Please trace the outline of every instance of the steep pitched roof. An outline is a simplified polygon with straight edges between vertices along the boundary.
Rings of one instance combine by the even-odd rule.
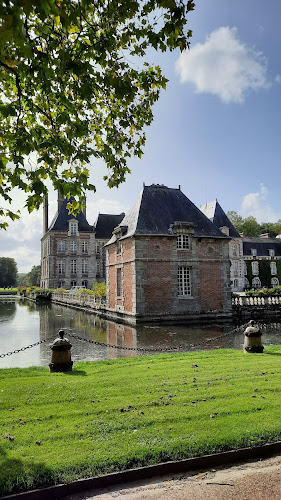
[[[90,225],[88,223],[84,214],[81,211],[75,218],[72,214],[68,214],[67,205],[70,200],[64,199],[60,209],[55,215],[48,230],[57,231],[68,231],[69,227],[69,221],[73,219],[78,220],[78,231],[85,232],[92,232],[94,228]]]
[[[233,238],[241,237],[238,232],[233,225],[225,213],[220,205],[217,200],[200,206],[200,210],[219,228],[223,227],[225,226],[229,228],[229,236]]]
[[[156,184],[158,185],[145,186],[134,204],[122,221],[120,225],[123,230],[124,238],[135,235],[173,235],[171,225],[177,222],[188,222],[194,225],[194,236],[201,237],[227,238],[179,189],[169,188],[165,186]],[[114,235],[110,242],[116,241]]]
[[[257,256],[269,256],[269,250],[274,250],[276,256],[281,256],[281,239],[277,238],[272,238],[250,237],[242,237],[243,245],[243,255],[248,256],[252,254],[250,249],[255,249],[257,252]]]
[[[103,239],[108,240],[111,238],[113,230],[120,224],[126,214],[122,213],[118,215],[112,214],[99,214],[97,220],[95,224],[95,235],[96,239]]]

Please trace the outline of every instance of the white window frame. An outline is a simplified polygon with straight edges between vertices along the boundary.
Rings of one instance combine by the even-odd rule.
[[[251,251],[251,255],[253,256],[257,256],[257,249],[253,249],[252,247]]]
[[[77,263],[76,259],[72,259],[70,263],[71,263],[71,274],[76,274],[77,272]]]
[[[271,275],[276,275],[277,273],[277,266],[275,261],[271,262],[270,261],[270,265]]]
[[[274,257],[275,255],[275,250],[273,249],[269,249],[269,256]]]
[[[82,259],[82,274],[87,274],[88,272],[88,260],[86,259]]]
[[[88,241],[82,241],[81,248],[82,248],[82,252],[83,254],[87,254],[88,252]]]
[[[177,237],[177,250],[189,250],[190,248],[190,235],[188,234],[178,234]]]
[[[122,298],[123,296],[123,268],[120,268],[120,267],[116,269],[116,297],[118,298]]]
[[[261,288],[261,282],[259,278],[260,277],[255,277],[254,279],[253,277],[252,284],[252,288],[256,289]]]
[[[70,243],[70,249],[71,253],[77,253],[77,242],[75,240],[71,240]]]
[[[191,267],[187,266],[178,266],[178,296],[181,297],[191,297],[192,295],[192,288],[191,271]]]
[[[65,253],[65,240],[59,240],[58,243],[58,253],[60,254]]]
[[[58,274],[60,275],[64,275],[65,273],[65,261],[63,260],[59,260],[58,263]]]
[[[253,262],[252,263],[252,272],[254,276],[258,276],[259,274],[259,266],[257,261]]]

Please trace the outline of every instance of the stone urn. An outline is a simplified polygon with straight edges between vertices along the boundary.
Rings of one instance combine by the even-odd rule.
[[[64,330],[59,330],[59,337],[55,339],[51,347],[52,352],[51,359],[49,364],[50,372],[68,372],[72,371],[72,367],[73,363],[71,360],[71,349],[72,345],[68,339],[64,337]]]
[[[264,348],[261,341],[262,332],[260,330],[257,326],[254,326],[254,321],[250,320],[248,325],[244,332],[244,341],[243,348],[244,352],[249,353],[263,353]]]

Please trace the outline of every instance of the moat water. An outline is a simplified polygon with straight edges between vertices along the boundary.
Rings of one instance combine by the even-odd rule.
[[[49,366],[51,351],[50,346],[62,328],[72,344],[71,354],[73,361],[94,361],[117,358],[153,354],[153,351],[142,351],[136,349],[145,349],[174,350],[189,351],[224,348],[242,349],[244,337],[243,332],[244,327],[236,328],[230,324],[197,327],[184,325],[179,326],[165,325],[145,325],[134,327],[99,318],[97,315],[53,304],[44,304],[40,305],[13,297],[1,297],[0,298],[0,355],[43,341],[41,344],[8,356],[0,357],[0,368],[38,366]],[[262,327],[262,341],[264,346],[281,343],[281,324],[269,324]],[[85,339],[80,341],[77,337]]]

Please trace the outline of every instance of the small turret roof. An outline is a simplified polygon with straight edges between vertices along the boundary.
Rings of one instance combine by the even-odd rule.
[[[214,201],[200,206],[200,209],[218,228],[227,227],[229,228],[229,236],[233,238],[241,237],[238,232],[233,225],[225,213],[220,205],[217,200]]]

